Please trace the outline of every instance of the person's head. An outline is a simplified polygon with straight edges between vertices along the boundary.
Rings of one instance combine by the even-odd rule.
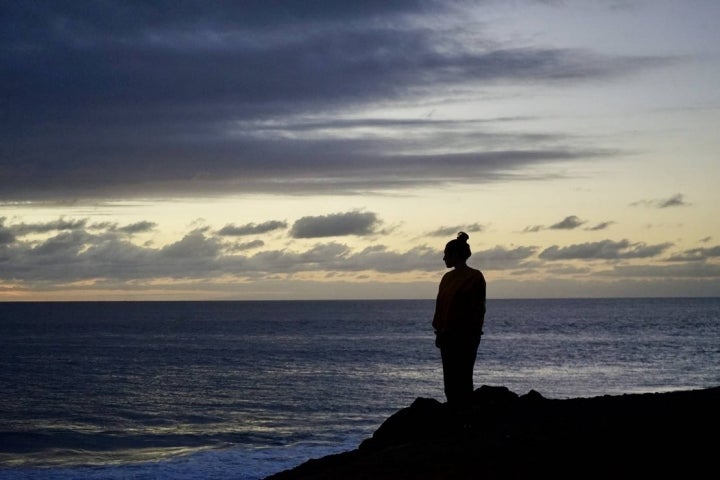
[[[470,237],[464,232],[459,232],[456,239],[450,241],[446,244],[443,258],[448,268],[457,266],[458,265],[464,265],[467,260],[471,255],[471,251],[467,241]]]

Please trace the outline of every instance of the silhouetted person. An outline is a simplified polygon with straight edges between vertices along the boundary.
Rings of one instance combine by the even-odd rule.
[[[483,327],[486,301],[486,283],[482,272],[470,267],[465,262],[472,255],[467,241],[469,237],[466,233],[460,232],[457,237],[446,244],[443,259],[447,267],[454,269],[444,275],[439,286],[434,317],[432,323],[436,336],[436,346],[440,348],[443,366],[444,388],[449,406],[465,408],[471,401],[473,389],[473,371]]]

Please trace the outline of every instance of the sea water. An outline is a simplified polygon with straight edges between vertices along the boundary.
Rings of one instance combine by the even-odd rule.
[[[312,458],[355,448],[394,412],[421,396],[443,400],[441,367],[430,324],[434,303],[427,300],[383,301],[0,303],[0,479],[259,479]],[[549,399],[703,388],[720,385],[720,298],[670,299],[490,300],[475,372],[475,385],[502,385],[521,395],[533,389]]]

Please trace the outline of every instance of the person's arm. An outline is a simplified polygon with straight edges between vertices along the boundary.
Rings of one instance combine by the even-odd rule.
[[[484,319],[486,311],[486,283],[482,274],[478,280],[478,303],[476,311],[476,321],[479,328],[481,336],[484,323]]]

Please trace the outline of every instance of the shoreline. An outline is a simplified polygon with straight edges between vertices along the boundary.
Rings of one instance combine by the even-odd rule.
[[[716,435],[720,428],[720,387],[652,393],[643,393],[560,399],[547,399],[534,390],[521,396],[504,387],[482,386],[475,391],[471,410],[456,413],[435,399],[420,398],[391,416],[367,439],[353,450],[308,461],[294,468],[269,476],[264,480],[379,479],[410,479],[425,480],[481,478],[486,479],[526,478],[533,476],[544,478],[684,478],[715,470]]]

